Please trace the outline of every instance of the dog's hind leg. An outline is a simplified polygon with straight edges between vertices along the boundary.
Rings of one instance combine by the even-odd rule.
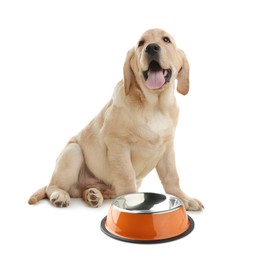
[[[46,190],[46,193],[50,201],[54,206],[59,207],[67,207],[70,202],[70,195],[73,197],[82,197],[82,192],[78,190],[74,191],[74,187],[78,187],[77,184],[80,169],[84,159],[82,151],[78,143],[75,142],[75,139],[72,139],[66,146],[63,150],[59,156],[57,160],[55,169],[50,182]],[[71,194],[75,194],[74,196]]]

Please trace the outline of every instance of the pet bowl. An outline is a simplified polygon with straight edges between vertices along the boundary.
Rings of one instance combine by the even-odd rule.
[[[174,196],[166,194],[148,193],[134,193],[117,197],[112,203],[107,216],[102,219],[101,224],[101,230],[110,237],[127,242],[142,243],[148,243],[169,242],[183,237],[189,234],[194,229],[194,222],[191,217],[187,215],[183,204],[181,200]]]

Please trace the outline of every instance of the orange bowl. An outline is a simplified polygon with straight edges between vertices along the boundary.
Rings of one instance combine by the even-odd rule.
[[[127,242],[142,243],[148,243],[169,242],[183,237],[189,234],[194,229],[194,222],[191,217],[187,215],[182,201],[173,195],[153,193],[134,193],[117,197],[112,203],[107,216],[102,219],[101,224],[101,230],[110,237]]]

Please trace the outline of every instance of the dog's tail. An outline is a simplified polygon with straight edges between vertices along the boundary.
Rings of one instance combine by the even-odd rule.
[[[45,198],[47,198],[46,191],[47,186],[45,186],[43,187],[37,191],[29,198],[28,203],[28,204],[32,205]]]

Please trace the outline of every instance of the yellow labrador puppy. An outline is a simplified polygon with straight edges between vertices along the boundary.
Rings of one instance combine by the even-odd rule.
[[[181,189],[175,163],[174,146],[174,137],[178,119],[178,109],[175,97],[175,80],[177,80],[177,91],[186,96],[189,90],[189,65],[184,52],[177,48],[173,37],[161,29],[150,29],[143,34],[135,47],[128,52],[124,66],[124,77],[116,86],[111,100],[93,120],[79,133],[70,139],[58,158],[52,178],[49,185],[34,193],[29,200],[29,204],[33,204],[42,199],[47,197],[55,207],[65,207],[69,205],[71,197],[76,198],[82,198],[92,207],[99,207],[105,198],[113,198],[122,194],[137,192],[142,180],[151,170],[156,169],[165,191],[180,198],[184,203],[187,210],[200,210],[204,207],[201,202],[186,195]]]

